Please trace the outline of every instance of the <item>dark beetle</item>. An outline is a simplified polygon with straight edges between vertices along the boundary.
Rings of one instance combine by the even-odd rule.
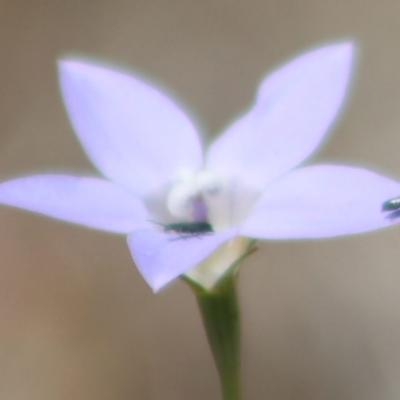
[[[382,204],[382,211],[395,211],[400,210],[400,196],[393,198],[386,201]]]
[[[186,222],[172,223],[163,225],[165,232],[175,232],[179,234],[192,236],[202,235],[200,234],[210,233],[214,232],[212,225],[210,223],[203,221],[199,222]]]

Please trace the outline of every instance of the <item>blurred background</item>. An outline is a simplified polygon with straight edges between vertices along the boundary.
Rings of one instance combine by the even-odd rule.
[[[328,140],[312,161],[364,165],[400,180],[400,2],[389,0],[279,0],[116,0],[112,1],[0,0],[0,179],[43,171],[73,171],[96,174],[81,148],[68,121],[58,89],[56,59],[73,54],[93,57],[141,72],[170,90],[200,122],[205,138],[212,138],[249,105],[259,82],[267,72],[308,48],[343,39],[354,39],[360,46],[356,72],[347,106]],[[124,400],[139,399],[188,400],[219,399],[219,390],[215,368],[206,342],[193,295],[180,281],[155,296],[135,269],[124,238],[90,230],[0,206],[0,398],[10,400]],[[263,244],[241,270],[240,293],[243,311],[243,358],[245,399],[315,400],[320,399],[398,400],[400,391],[400,226],[383,231],[331,240]]]

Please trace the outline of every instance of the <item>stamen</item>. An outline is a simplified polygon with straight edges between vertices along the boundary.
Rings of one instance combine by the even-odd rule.
[[[175,185],[170,191],[167,198],[167,205],[168,209],[173,216],[180,219],[191,220],[193,212],[193,203],[197,196],[198,196],[197,189],[194,185],[182,184]]]
[[[170,190],[167,199],[167,207],[173,217],[188,221],[209,221],[210,213],[209,207],[221,194],[225,192],[225,182],[215,173],[208,171],[202,171],[196,174],[190,173],[180,174],[175,181],[175,183]]]

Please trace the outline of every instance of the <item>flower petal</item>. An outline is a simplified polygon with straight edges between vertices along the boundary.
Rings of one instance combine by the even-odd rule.
[[[144,195],[162,187],[181,168],[198,168],[202,162],[202,154],[201,145],[195,127],[184,113],[172,100],[150,85],[135,77],[87,63],[70,60],[60,62],[60,76],[62,92],[69,115],[79,137],[88,155],[101,172],[111,180],[126,186],[136,193]]]
[[[249,237],[269,239],[298,239],[332,237],[342,235],[365,232],[385,227],[393,223],[388,214],[381,211],[383,202],[400,194],[400,184],[387,178],[363,169],[340,166],[313,166],[292,171],[284,177],[271,184],[266,190],[249,218],[244,224],[241,234]]]
[[[132,253],[134,261],[144,278],[155,292],[201,262],[219,247],[223,243],[237,235],[238,229],[231,229],[212,234],[198,235],[194,236],[174,235],[158,232],[151,230],[141,230],[131,233],[128,237],[128,244]]]
[[[39,176],[24,177],[5,182],[0,184],[0,203],[25,209],[66,221],[83,225],[89,227],[117,233],[127,233],[135,229],[142,228],[148,226],[148,214],[143,204],[137,197],[113,183],[101,179],[88,177],[77,177],[65,175],[37,175]]]
[[[261,85],[255,104],[246,115],[237,121],[212,145],[208,158],[208,167],[229,176],[238,176],[255,187],[264,188],[268,182],[299,164],[313,152],[320,143],[337,115],[344,98],[349,80],[353,55],[353,45],[348,43],[323,47],[303,55],[279,69],[267,78]]]

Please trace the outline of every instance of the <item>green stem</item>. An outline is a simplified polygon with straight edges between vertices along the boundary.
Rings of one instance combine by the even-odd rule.
[[[256,250],[256,241],[251,239],[244,254],[235,261],[212,289],[208,290],[203,287],[198,283],[192,280],[187,276],[181,276],[191,287],[196,295],[197,300],[208,339],[216,364],[220,379],[222,395],[222,400],[241,400],[240,348],[240,318],[237,294],[237,277],[239,268],[243,261]]]
[[[239,311],[236,288],[236,283],[234,277],[227,282],[212,291],[207,292],[197,293],[197,300],[202,316],[208,339],[217,367],[219,373],[223,400],[241,400],[240,365],[240,330]]]

